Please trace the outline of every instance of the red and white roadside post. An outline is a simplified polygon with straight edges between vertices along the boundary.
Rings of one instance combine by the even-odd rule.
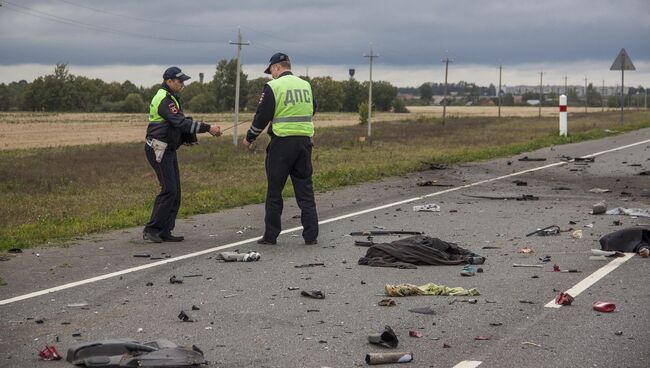
[[[559,96],[559,131],[560,136],[567,136],[567,96],[563,94]]]

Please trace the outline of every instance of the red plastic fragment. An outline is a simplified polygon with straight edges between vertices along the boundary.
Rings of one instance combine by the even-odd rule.
[[[572,303],[575,299],[568,293],[560,292],[555,299],[555,303],[559,305],[571,305]]]
[[[560,266],[556,264],[554,264],[553,267],[553,272],[561,272]]]
[[[412,337],[420,338],[423,337],[422,333],[418,331],[414,330],[410,330],[409,332],[409,336]]]
[[[38,353],[39,357],[43,360],[49,361],[54,360],[60,360],[61,358],[60,354],[59,353],[54,345],[46,345],[44,349]]]
[[[613,312],[616,308],[615,304],[607,302],[597,301],[593,303],[593,309],[600,312],[609,313]]]

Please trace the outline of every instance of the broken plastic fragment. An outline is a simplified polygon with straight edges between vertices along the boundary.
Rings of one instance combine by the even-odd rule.
[[[568,293],[560,292],[555,299],[555,304],[562,305],[571,305],[572,303],[575,299]]]
[[[43,350],[41,350],[38,354],[40,358],[40,359],[48,361],[55,360],[60,360],[61,358],[60,354],[59,353],[54,345],[46,345]]]
[[[419,338],[423,337],[423,334],[421,332],[414,330],[410,330],[409,332],[409,336],[412,337]]]
[[[592,306],[594,310],[601,312],[608,313],[615,311],[616,307],[614,303],[598,301],[595,301]]]

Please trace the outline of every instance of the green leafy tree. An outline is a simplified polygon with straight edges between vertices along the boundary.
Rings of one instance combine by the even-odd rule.
[[[312,79],[311,83],[314,95],[317,100],[318,108],[319,111],[337,112],[342,110],[344,95],[342,83],[336,81],[331,77],[327,77],[317,77]]]
[[[406,107],[405,101],[404,100],[400,98],[396,98],[393,102],[393,112],[398,113],[408,113],[409,111]]]
[[[225,59],[221,59],[217,65],[212,85],[213,91],[215,98],[217,111],[234,111],[235,99],[236,71],[237,67],[236,58],[229,61]],[[240,71],[240,99],[239,104],[240,109],[245,108],[247,101],[246,97],[248,94],[247,75]]]
[[[397,87],[392,86],[389,82],[383,81],[379,81],[377,82],[373,82],[372,96],[373,98],[373,107],[379,111],[390,111],[393,105],[393,101],[397,96],[398,91]],[[364,88],[368,89],[368,82],[364,82]]]
[[[125,99],[123,103],[123,112],[134,113],[141,113],[145,111],[145,103],[142,97],[139,93],[130,93]]]
[[[258,105],[261,95],[264,86],[270,79],[263,77],[253,79],[248,82],[248,93],[246,97],[246,109],[250,111],[255,111]]]
[[[193,112],[200,113],[209,113],[216,112],[217,108],[215,99],[213,94],[209,92],[204,92],[206,93],[199,94],[195,96],[189,101],[187,105],[189,110]]]
[[[368,103],[366,102],[361,102],[358,107],[359,119],[360,125],[364,125],[368,123],[368,114],[369,112],[368,107]]]
[[[358,110],[358,105],[367,98],[367,91],[363,88],[362,84],[353,78],[348,79],[348,80],[341,82],[343,86],[344,96],[342,106],[342,111],[350,112],[354,112]]]
[[[429,102],[431,101],[434,93],[433,87],[431,83],[429,82],[424,82],[418,89],[418,90],[420,94],[420,99]]]

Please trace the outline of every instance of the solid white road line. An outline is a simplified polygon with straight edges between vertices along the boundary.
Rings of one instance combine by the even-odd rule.
[[[474,368],[479,366],[479,365],[483,363],[480,361],[463,361],[452,367],[455,368]]]
[[[0,300],[0,305],[4,305],[31,298],[79,286],[146,269],[191,258],[256,241],[262,237],[256,237],[239,241],[168,259],[111,273],[90,278],[30,293],[14,297],[8,299]],[[485,180],[453,188],[380,206],[324,220],[319,222],[320,225],[380,210],[387,208],[404,204],[476,186],[491,182],[508,178],[553,167],[564,165],[571,161],[558,162]],[[604,151],[591,154],[583,157],[593,157],[607,153],[629,148],[643,144],[650,143],[650,139]],[[282,230],[281,234],[291,233],[302,229],[302,226]]]
[[[624,257],[619,257],[610,262],[606,265],[597,270],[586,278],[581,281],[570,289],[565,292],[574,297],[575,297],[584,291],[597,282],[605,276],[617,268],[636,254],[634,253],[625,253]],[[555,298],[545,305],[545,307],[552,308],[559,308],[563,306],[561,305],[555,304]]]

